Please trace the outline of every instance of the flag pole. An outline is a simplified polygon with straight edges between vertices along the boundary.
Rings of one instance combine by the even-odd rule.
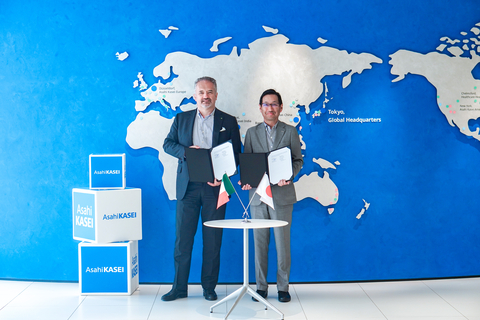
[[[245,214],[246,212],[247,218],[246,216],[244,222],[251,222],[247,220],[248,214],[248,212],[247,211],[252,201],[255,196],[255,193],[254,193],[249,202],[246,209],[245,210]]]
[[[248,223],[251,221],[248,221],[248,211],[247,213],[248,206],[249,206],[251,201],[249,203],[247,207],[246,209],[237,191],[234,186],[230,181],[230,185],[231,185],[234,191],[237,196],[238,199],[244,210],[243,217],[244,217],[244,221],[242,221]],[[225,176],[226,174],[228,178],[228,175],[226,171],[224,174]],[[229,178],[227,179],[231,180]]]
[[[247,210],[249,205],[250,205],[250,201],[247,207],[246,209],[240,197],[239,196],[239,195],[235,188],[234,187],[235,193],[237,196],[244,210],[243,217],[244,217],[244,221],[242,221],[248,223],[251,221],[248,221],[248,214]]]

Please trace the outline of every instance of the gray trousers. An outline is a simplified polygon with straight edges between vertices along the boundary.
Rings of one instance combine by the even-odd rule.
[[[291,263],[290,242],[290,233],[292,218],[293,205],[280,205],[274,204],[275,210],[263,203],[259,205],[251,205],[251,211],[253,219],[269,219],[287,221],[288,225],[284,227],[273,228],[277,255],[277,291],[288,291],[289,287],[289,280]],[[254,229],[255,265],[255,271],[257,290],[267,291],[268,285],[267,281],[268,265],[268,251],[270,239],[270,228]]]

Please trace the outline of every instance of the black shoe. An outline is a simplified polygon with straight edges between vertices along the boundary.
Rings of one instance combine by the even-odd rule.
[[[255,291],[263,298],[266,299],[268,295],[268,291],[259,290]],[[252,296],[252,300],[256,302],[258,302],[258,300]]]
[[[172,289],[171,291],[161,297],[161,300],[166,301],[172,301],[181,298],[186,298],[188,295],[186,291],[179,291],[175,289]]]
[[[287,302],[291,301],[291,297],[288,291],[278,291],[278,301],[283,302]]]
[[[217,300],[217,295],[213,289],[207,290],[204,289],[203,291],[203,295],[207,301],[213,301]]]

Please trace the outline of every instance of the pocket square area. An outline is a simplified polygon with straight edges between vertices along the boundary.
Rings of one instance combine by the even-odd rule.
[[[219,131],[221,132],[226,131],[226,128],[225,127],[221,127],[223,128]]]

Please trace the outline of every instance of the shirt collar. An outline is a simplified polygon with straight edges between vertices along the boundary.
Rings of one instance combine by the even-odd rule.
[[[200,119],[205,120],[209,118],[214,116],[216,109],[212,110],[214,111],[206,117],[204,117],[201,113],[197,107],[197,115]]]
[[[279,122],[278,120],[275,125],[272,127],[271,127],[265,122],[263,122],[265,126],[265,127],[267,130],[271,130],[276,129],[277,126]]]

